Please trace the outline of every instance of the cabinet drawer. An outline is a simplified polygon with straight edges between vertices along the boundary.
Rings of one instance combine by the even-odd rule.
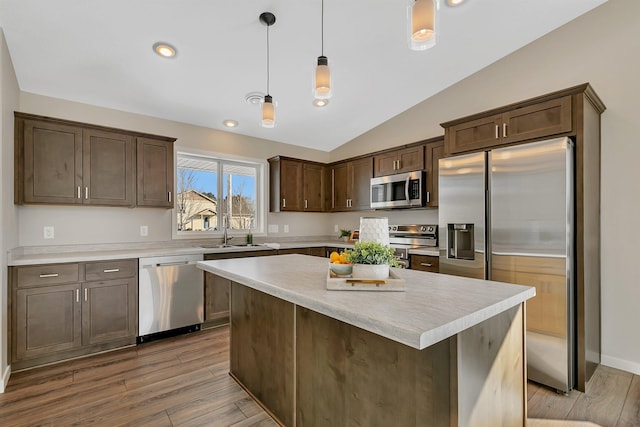
[[[411,258],[411,264],[410,262],[411,269],[416,270],[432,272],[439,272],[439,257],[434,256],[420,255],[413,255],[412,253]]]
[[[33,287],[45,285],[50,285],[77,282],[79,281],[79,264],[48,264],[32,266],[16,267],[16,280],[17,286],[21,288],[28,287]]]
[[[137,271],[137,260],[133,259],[129,259],[127,260],[115,260],[111,261],[89,262],[85,264],[85,281],[93,281],[115,279],[134,277]]]

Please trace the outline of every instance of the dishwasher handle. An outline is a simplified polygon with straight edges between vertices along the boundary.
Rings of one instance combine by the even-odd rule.
[[[194,264],[187,261],[179,261],[175,262],[172,262],[158,263],[153,266],[157,267],[174,266],[179,266],[183,265]]]

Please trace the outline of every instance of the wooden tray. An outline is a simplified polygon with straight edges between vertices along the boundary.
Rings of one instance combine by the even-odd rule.
[[[406,280],[399,278],[391,269],[388,278],[382,280],[372,279],[353,279],[350,275],[346,276],[339,276],[329,269],[327,277],[327,290],[342,290],[351,291],[355,290],[364,291],[405,291]]]

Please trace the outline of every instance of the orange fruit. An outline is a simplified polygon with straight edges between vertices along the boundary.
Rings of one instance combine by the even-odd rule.
[[[340,263],[344,264],[348,264],[349,262],[347,258],[346,253],[342,252],[339,256]]]
[[[340,255],[336,252],[335,251],[330,254],[330,262],[333,263],[339,263],[340,259]]]

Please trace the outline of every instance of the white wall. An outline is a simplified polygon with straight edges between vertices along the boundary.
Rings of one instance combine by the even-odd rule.
[[[0,394],[3,390],[9,378],[7,331],[7,306],[8,288],[7,265],[7,251],[18,245],[17,214],[13,202],[13,143],[14,127],[13,112],[17,107],[19,99],[19,92],[18,85],[2,29],[0,28],[0,142],[0,175],[1,179],[0,192],[0,221],[2,232],[0,236],[0,266],[1,270],[0,281]]]
[[[20,220],[19,245],[26,246],[164,241],[171,240],[172,211],[163,209],[48,206],[25,205],[18,208]],[[194,149],[260,159],[266,159],[279,154],[298,158],[327,162],[329,153],[236,134],[135,114],[22,92],[20,96],[20,111],[35,114],[173,137],[177,138],[176,149]],[[325,220],[309,222],[307,217],[294,214],[270,214],[267,222],[289,224],[290,234],[313,235],[327,234]],[[55,240],[43,240],[43,226],[54,226]],[[139,237],[139,225],[146,225],[150,228],[148,237]],[[279,236],[286,236],[281,226]]]
[[[640,338],[637,315],[640,298],[640,276],[636,269],[640,231],[635,225],[640,217],[640,196],[637,187],[640,180],[640,144],[637,125],[640,114],[640,94],[638,90],[640,71],[640,0],[609,0],[608,2],[418,105],[355,139],[331,153],[332,161],[387,147],[416,141],[443,134],[439,123],[586,82],[590,82],[607,107],[602,117],[601,198],[602,254],[602,360],[604,364],[640,374]]]

